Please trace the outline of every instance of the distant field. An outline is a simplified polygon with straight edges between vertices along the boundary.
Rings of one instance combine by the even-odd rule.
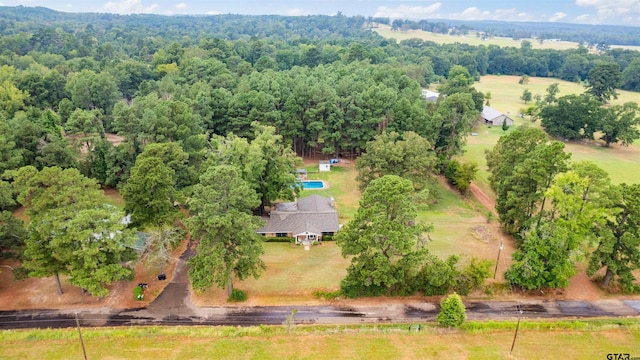
[[[497,45],[503,47],[520,47],[523,40],[527,40],[531,42],[533,48],[538,49],[547,49],[564,50],[577,48],[578,44],[574,42],[556,41],[545,41],[541,44],[535,39],[529,39],[513,40],[512,38],[500,37],[494,37],[483,40],[477,36],[475,32],[470,32],[466,36],[438,34],[420,30],[398,31],[393,31],[389,26],[381,25],[373,30],[385,38],[393,38],[399,41],[416,38],[426,41],[431,41],[440,44],[447,44],[462,43],[476,46],[483,45]]]
[[[373,30],[385,38],[392,38],[400,41],[415,38],[440,44],[447,44],[462,43],[476,46],[483,45],[496,45],[502,47],[514,47],[519,48],[524,40],[530,41],[534,49],[544,49],[565,50],[578,48],[578,43],[574,42],[545,40],[542,44],[536,39],[525,39],[515,40],[511,38],[501,37],[494,37],[483,40],[476,35],[478,33],[471,31],[467,36],[438,34],[421,30],[393,31],[390,26],[384,25],[381,25]],[[640,46],[617,46],[613,45],[612,48],[621,48],[631,50],[640,50]]]
[[[584,92],[584,87],[580,84],[549,78],[531,77],[528,85],[518,85],[519,76],[495,76],[491,75],[481,77],[480,81],[474,84],[475,88],[484,93],[491,93],[490,106],[504,113],[509,113],[518,126],[523,125],[539,127],[540,121],[532,123],[527,116],[523,120],[519,116],[521,109],[525,104],[519,99],[523,91],[528,88],[533,95],[538,94],[544,96],[547,87],[553,83],[558,83],[560,91],[558,96],[580,93]],[[577,143],[566,143],[566,151],[572,153],[572,160],[590,160],[608,172],[614,183],[637,183],[640,178],[640,143],[627,147],[614,145],[610,148],[605,148],[594,142],[589,144]],[[484,151],[493,147],[503,133],[500,127],[493,128],[482,126],[475,129],[477,136],[468,137],[467,142],[466,153],[462,158],[474,161],[479,164],[480,171],[477,183],[486,192],[490,192],[488,184]],[[611,101],[612,104],[622,104],[626,102],[633,102],[640,103],[640,93],[618,90],[619,95],[617,99]]]
[[[296,326],[289,332],[282,326],[238,327],[202,327],[192,326],[170,327],[137,327],[96,329],[84,328],[82,333],[88,359],[321,359],[539,359],[606,359],[609,353],[621,353],[640,357],[640,332],[636,324],[617,325],[613,320],[596,326],[586,322],[532,322],[524,320],[521,324],[519,333],[512,355],[509,354],[515,327],[515,322],[472,323],[467,330],[451,330],[424,323],[420,332],[408,332],[409,324],[401,324],[346,326]],[[76,329],[55,330],[21,330],[0,332],[0,352],[5,359],[80,359],[83,355]]]

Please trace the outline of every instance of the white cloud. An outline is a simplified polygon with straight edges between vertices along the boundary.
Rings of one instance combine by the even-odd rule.
[[[222,13],[218,11],[212,10],[213,11],[209,11],[205,12],[205,15],[219,15]]]
[[[587,18],[583,15],[577,17],[575,21],[582,22],[593,22],[614,23],[627,22],[625,23],[637,24],[640,20],[640,0],[618,0],[614,1],[610,0],[576,0],[576,5],[586,8],[590,8],[596,11],[596,15]]]
[[[285,13],[281,13],[282,15],[291,16],[299,16],[306,15],[309,13],[299,8],[292,8],[287,10],[283,12]]]
[[[435,13],[439,10],[442,4],[441,2],[438,2],[428,6],[409,6],[405,5],[397,6],[393,7],[383,6],[378,7],[373,17],[378,17],[401,18],[408,19],[423,18],[434,17]]]
[[[531,21],[535,20],[533,16],[525,12],[519,12],[516,8],[508,9],[497,9],[492,11],[486,10],[482,10],[476,7],[470,7],[459,13],[453,13],[446,16],[446,18],[461,20],[489,20],[512,21]]]
[[[557,22],[565,18],[566,18],[567,14],[562,12],[556,12],[547,20],[550,22]]]
[[[100,12],[115,13],[120,14],[143,13],[154,13],[158,9],[158,5],[156,3],[147,6],[143,5],[141,0],[122,0],[118,1],[110,1],[101,7]]]
[[[178,4],[175,7],[178,9],[185,9],[189,6],[184,2],[182,2]]]

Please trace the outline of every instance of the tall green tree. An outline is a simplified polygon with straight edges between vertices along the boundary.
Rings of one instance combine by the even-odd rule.
[[[535,148],[540,144],[546,143],[548,139],[547,135],[539,129],[518,127],[513,131],[501,137],[493,148],[485,151],[487,164],[490,173],[489,182],[493,190],[497,190],[499,183],[513,173],[515,166],[524,161]]]
[[[250,162],[244,166],[250,166],[251,170],[245,174],[251,173],[254,177],[244,178],[254,189],[260,197],[261,201],[259,205],[261,212],[275,200],[293,200],[301,189],[297,182],[295,174],[296,165],[300,163],[300,159],[296,155],[283,141],[282,136],[276,134],[275,128],[254,123],[255,138],[250,143],[249,152],[252,156],[248,158]]]
[[[637,129],[640,124],[640,118],[638,115],[638,104],[629,102],[622,105],[614,105],[604,110],[600,120],[599,129],[602,134],[600,139],[605,141],[605,146],[609,147],[611,143],[620,143],[624,146],[628,146],[640,137],[640,131]]]
[[[416,276],[421,266],[429,255],[424,245],[423,234],[431,229],[430,225],[416,223],[417,212],[415,199],[412,199],[413,186],[410,180],[394,175],[386,175],[370,182],[363,192],[359,207],[354,219],[345,225],[335,238],[341,249],[343,257],[351,257],[351,263],[347,270],[347,277],[341,281],[342,291],[349,296],[390,294],[399,291],[405,282]]]
[[[603,115],[603,111],[600,107],[599,101],[590,95],[583,94],[579,95],[568,95],[558,98],[555,103],[543,107],[540,112],[541,121],[541,125],[550,136],[571,140],[586,139],[593,139],[594,132],[598,130],[600,121]]]
[[[108,295],[109,291],[106,286],[116,281],[128,278],[133,276],[133,269],[121,264],[136,258],[133,246],[136,239],[134,232],[126,228],[122,221],[124,213],[106,202],[106,197],[103,196],[103,203],[97,203],[95,207],[71,211],[63,208],[49,211],[43,216],[32,220],[35,224],[29,227],[34,236],[40,240],[48,240],[49,255],[61,261],[64,267],[64,273],[69,275],[69,282],[73,285],[77,286],[95,296],[102,297]],[[29,247],[24,255],[33,255]]]
[[[546,93],[543,100],[546,104],[550,104],[556,101],[557,95],[559,92],[559,84],[557,83],[552,83],[547,87],[546,92]]]
[[[618,281],[626,291],[637,291],[638,287],[633,272],[640,267],[640,185],[635,184],[631,185],[621,184],[613,187],[608,195],[609,203],[608,208],[614,214],[596,231],[599,238],[596,250],[591,254],[587,274],[591,276],[601,269],[605,268],[605,274],[603,280],[603,287],[608,288],[612,281]]]
[[[111,114],[113,107],[117,100],[121,98],[122,94],[118,90],[117,83],[111,75],[105,72],[101,73],[96,73],[91,70],[84,70],[73,74],[69,78],[66,85],[66,90],[70,95],[72,101],[76,108],[86,109],[84,110],[101,109],[106,116]]]
[[[626,90],[635,91],[640,91],[640,58],[636,58],[628,64],[624,69],[622,73],[623,83],[622,88]]]
[[[623,80],[619,64],[612,62],[609,63],[601,62],[595,64],[588,73],[588,80],[587,93],[592,95],[601,103],[606,103],[612,98],[617,99],[616,89],[621,86]]]
[[[0,257],[11,257],[18,254],[23,246],[28,235],[24,225],[23,221],[15,217],[10,211],[2,210],[0,208]]]
[[[474,101],[471,94],[462,92],[447,96],[444,100],[439,102],[436,113],[431,119],[430,130],[432,137],[430,140],[437,156],[441,159],[445,159],[449,160],[454,156],[462,153],[466,141],[466,137],[471,133],[473,121],[477,118],[479,111],[475,108]]]
[[[375,139],[367,144],[366,152],[356,160],[356,167],[358,171],[357,179],[362,190],[372,181],[385,175],[395,175],[412,180],[414,186],[420,188],[424,187],[426,181],[433,176],[436,160],[428,141],[413,132],[406,132],[402,134],[393,132],[379,134]]]
[[[28,226],[29,236],[25,241],[24,264],[32,276],[45,277],[54,276],[58,287],[58,294],[62,293],[59,274],[69,275],[71,283],[88,290],[95,296],[105,296],[108,292],[105,286],[114,281],[130,275],[132,270],[122,266],[123,262],[134,259],[135,255],[129,247],[134,241],[133,235],[126,230],[122,221],[124,214],[108,203],[107,199],[94,180],[84,177],[75,169],[65,169],[50,167],[38,171],[35,167],[29,166],[8,173],[19,193],[18,201],[27,208],[26,213],[31,218]]]
[[[194,193],[188,205],[192,216],[186,220],[186,224],[193,238],[199,240],[197,254],[188,260],[189,274],[193,288],[197,291],[204,291],[215,285],[227,289],[227,295],[231,296],[233,289],[233,278],[243,280],[250,276],[257,278],[265,266],[260,257],[263,253],[262,240],[256,230],[264,223],[250,211],[260,204],[259,196],[241,176],[240,170],[231,165],[222,165],[208,168],[200,178],[200,183],[194,186]]]
[[[550,201],[552,209],[527,232],[520,247],[513,255],[513,264],[505,274],[505,278],[512,284],[528,289],[553,288],[559,288],[568,287],[570,278],[576,273],[575,263],[581,256],[581,248],[594,239],[594,230],[597,224],[603,224],[607,214],[591,200],[594,193],[593,181],[572,171],[565,173],[558,175],[545,195]]]
[[[132,216],[132,220],[135,224],[142,225],[159,225],[170,223],[176,219],[179,215],[178,210],[174,205],[175,195],[175,171],[165,164],[161,158],[157,157],[149,157],[137,160],[131,171],[131,175],[122,189],[122,195],[125,201],[125,211]]]

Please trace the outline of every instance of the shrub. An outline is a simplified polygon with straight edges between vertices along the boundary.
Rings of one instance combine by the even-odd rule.
[[[414,280],[413,292],[420,291],[424,296],[442,295],[452,291],[455,287],[460,276],[460,272],[456,268],[459,257],[455,255],[449,256],[445,262],[436,256],[431,255],[425,262],[422,268],[418,273]]]
[[[473,257],[468,265],[463,269],[456,286],[456,291],[466,296],[470,291],[478,289],[483,285],[484,281],[492,275],[492,262],[487,259],[478,260],[477,258]]]
[[[140,286],[136,286],[134,289],[134,298],[139,301],[142,301],[144,298],[143,290]]]
[[[314,291],[313,295],[317,298],[327,300],[334,300],[340,296],[341,295],[340,291],[330,291],[316,290],[318,291]]]
[[[232,292],[231,296],[229,297],[227,301],[230,302],[243,302],[247,300],[247,296],[246,292],[243,291],[238,289],[233,289]]]
[[[295,240],[294,239],[293,237],[264,237],[264,241],[267,242],[287,243],[291,243]]]
[[[18,267],[12,269],[14,280],[23,280],[29,278],[29,272],[26,268],[22,266],[18,266]]]
[[[469,190],[471,181],[473,181],[477,172],[477,163],[469,163],[463,164],[454,159],[446,162],[444,169],[444,174],[449,183],[455,187],[459,191],[463,194],[466,194]]]
[[[466,309],[459,295],[454,293],[447,297],[442,299],[440,303],[441,307],[440,313],[436,316],[436,320],[440,325],[450,327],[459,327],[465,322],[466,318]]]

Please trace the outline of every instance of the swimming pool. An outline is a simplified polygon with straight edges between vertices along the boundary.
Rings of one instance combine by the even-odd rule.
[[[323,189],[324,187],[324,182],[322,181],[312,180],[309,180],[305,181],[301,181],[300,183],[302,184],[304,189]]]

